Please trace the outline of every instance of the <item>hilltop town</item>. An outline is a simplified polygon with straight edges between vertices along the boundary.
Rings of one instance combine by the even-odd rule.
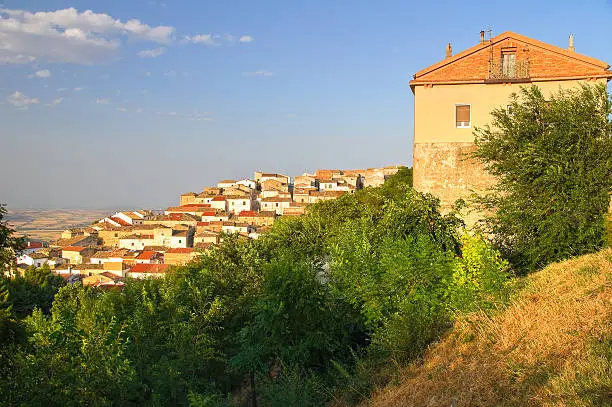
[[[47,266],[70,282],[80,281],[85,285],[104,287],[121,287],[125,278],[162,277],[171,267],[186,264],[222,241],[225,235],[232,234],[245,239],[256,239],[270,229],[271,225],[281,216],[298,216],[303,214],[308,206],[321,201],[335,199],[344,194],[350,194],[363,188],[380,186],[399,170],[400,166],[389,166],[382,168],[343,170],[320,170],[292,177],[276,173],[255,172],[252,179],[222,180],[215,186],[206,187],[200,192],[187,192],[180,195],[177,206],[171,206],[164,210],[150,210],[120,211],[104,217],[85,227],[64,230],[58,239],[50,242],[30,241],[16,261],[21,268]]]

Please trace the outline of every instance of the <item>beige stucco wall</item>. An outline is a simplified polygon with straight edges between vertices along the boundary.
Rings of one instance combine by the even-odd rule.
[[[414,179],[414,188],[419,191],[433,194],[440,198],[443,209],[448,209],[459,198],[467,199],[474,192],[481,192],[494,182],[494,178],[484,171],[483,166],[468,156],[474,150],[474,128],[490,124],[490,111],[496,107],[504,107],[508,105],[510,96],[513,92],[519,93],[521,86],[530,86],[530,84],[460,84],[455,85],[435,85],[431,87],[415,86]],[[560,90],[578,86],[582,83],[591,84],[607,82],[604,78],[598,81],[555,81],[535,83],[547,96]],[[471,104],[471,126],[466,128],[455,128],[455,104]],[[476,219],[478,214],[471,216]]]
[[[414,127],[414,143],[452,142],[473,142],[473,132],[475,126],[482,126],[490,123],[490,111],[496,107],[503,107],[508,105],[510,95],[514,92],[519,93],[521,86],[531,86],[529,83],[516,83],[512,84],[478,84],[434,85],[433,87],[415,86]],[[599,83],[606,84],[605,78],[598,81],[554,81],[533,83],[542,89],[546,96],[562,88],[575,87],[582,83],[592,84]],[[471,104],[471,126],[467,128],[455,128],[455,104]]]

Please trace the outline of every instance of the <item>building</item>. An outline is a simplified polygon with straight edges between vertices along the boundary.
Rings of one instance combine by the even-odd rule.
[[[62,248],[62,257],[67,260],[70,264],[74,265],[78,265],[83,264],[87,256],[92,254],[91,249],[81,246],[70,246]]]
[[[150,264],[140,263],[135,265],[127,272],[127,276],[131,278],[141,279],[144,278],[156,278],[163,277],[169,269],[169,264]]]
[[[146,250],[141,252],[136,256],[135,261],[136,264],[158,264],[163,263],[163,254],[155,251]]]
[[[28,266],[41,267],[46,264],[49,259],[49,255],[45,253],[39,252],[30,252],[20,255],[17,259],[17,264],[23,264]]]
[[[164,255],[164,264],[169,265],[183,265],[188,263],[196,257],[199,254],[192,249],[194,248],[174,248],[166,251]]]
[[[468,197],[473,192],[482,191],[495,182],[479,163],[468,156],[475,149],[473,133],[475,127],[481,127],[490,123],[490,113],[493,108],[508,106],[511,93],[519,93],[522,86],[537,85],[546,96],[563,88],[577,87],[581,84],[604,84],[612,78],[608,63],[577,53],[574,48],[572,36],[567,49],[552,45],[511,32],[505,32],[487,40],[482,32],[478,44],[453,56],[449,43],[445,59],[417,72],[409,85],[415,97],[414,114],[414,188],[420,191],[434,194],[441,199],[442,207],[446,209],[458,199]]]
[[[227,196],[226,199],[229,212],[234,214],[239,213],[243,211],[251,211],[253,208],[253,202],[249,196],[245,197],[237,196]]]
[[[262,211],[274,211],[278,215],[282,215],[284,208],[289,207],[290,203],[293,202],[291,198],[270,197],[261,199],[261,203],[260,203]]]
[[[237,181],[235,180],[222,180],[224,181],[220,181],[217,185],[218,188],[223,189],[230,188],[235,186]]]

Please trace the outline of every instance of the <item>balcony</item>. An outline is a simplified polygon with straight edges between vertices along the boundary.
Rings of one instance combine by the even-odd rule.
[[[501,59],[493,62],[493,60],[489,62],[489,70],[488,77],[484,82],[491,83],[516,82],[530,82],[530,77],[529,60],[517,60],[505,61]]]

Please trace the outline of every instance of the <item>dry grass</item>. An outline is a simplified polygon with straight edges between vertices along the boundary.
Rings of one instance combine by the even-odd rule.
[[[452,332],[426,353],[423,363],[412,366],[402,373],[398,386],[381,389],[365,404],[378,407],[399,406],[451,406],[454,401],[457,406],[612,406],[612,248],[598,253],[555,264],[527,278],[526,286],[507,309],[492,317],[480,313],[471,315],[458,322]]]

